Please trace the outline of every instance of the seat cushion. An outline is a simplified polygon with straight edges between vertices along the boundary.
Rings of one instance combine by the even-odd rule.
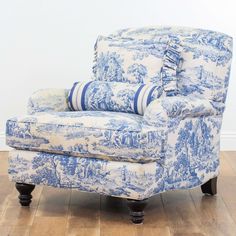
[[[65,112],[39,113],[35,115],[14,118],[7,120],[6,133],[6,140],[8,145],[17,149],[22,149],[40,151],[64,154],[69,154],[73,156],[93,157],[111,160],[120,160],[132,162],[138,162],[142,163],[157,160],[161,158],[161,141],[159,132],[151,127],[146,127],[142,125],[142,116],[134,114],[98,111],[80,111],[78,112]]]

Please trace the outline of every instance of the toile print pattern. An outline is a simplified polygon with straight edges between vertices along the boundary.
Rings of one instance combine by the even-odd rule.
[[[76,158],[72,156],[61,155],[36,152],[18,151],[13,151],[10,158],[10,163],[9,174],[13,173],[12,178],[13,181],[23,181],[27,183],[44,184],[57,187],[74,188],[84,191],[98,192],[108,195],[138,199],[142,199],[164,191],[172,189],[191,188],[199,185],[211,177],[217,175],[219,163],[218,156],[219,149],[218,148],[219,140],[215,138],[214,142],[208,140],[210,130],[212,139],[214,135],[219,135],[217,131],[219,129],[220,119],[216,118],[196,118],[180,122],[177,132],[172,131],[169,135],[175,140],[172,147],[170,145],[166,159],[161,162],[154,162],[143,164],[139,163],[119,162],[110,161],[89,157]],[[181,133],[181,136],[177,136],[176,133]],[[211,125],[206,125],[207,120]],[[196,129],[198,134],[194,136]],[[201,145],[193,145],[198,142]]]
[[[96,42],[95,49],[94,79],[99,81],[120,82],[127,84],[152,84],[156,86],[163,86],[163,78],[161,72],[166,51],[171,42],[179,42],[181,46],[181,64],[173,73],[167,74],[174,78],[170,84],[164,83],[168,88],[176,87],[177,93],[168,94],[164,91],[160,96],[148,105],[143,115],[133,114],[122,112],[100,111],[70,111],[68,105],[68,90],[53,89],[37,91],[30,99],[27,116],[8,119],[6,130],[7,144],[16,149],[10,152],[9,163],[9,176],[12,181],[35,184],[42,184],[64,188],[73,188],[83,191],[95,192],[118,197],[137,199],[143,199],[168,190],[193,188],[202,184],[219,174],[219,167],[220,133],[229,80],[232,55],[232,38],[222,33],[207,30],[175,27],[147,27],[149,28],[127,29],[116,32],[108,36],[100,36]]]
[[[19,149],[25,149],[70,154],[76,156],[90,155],[95,156],[97,155],[107,159],[116,160],[121,160],[133,162],[149,162],[153,160],[159,159],[159,154],[154,149],[151,156],[148,151],[161,144],[159,139],[155,139],[150,142],[150,138],[161,135],[155,127],[151,128],[142,126],[142,116],[131,114],[126,114],[113,112],[91,111],[80,111],[78,112],[68,112],[42,113],[35,116],[25,116],[22,118],[16,118],[7,121],[6,136],[7,134],[7,144],[12,147]]]
[[[169,45],[173,46],[180,45],[179,51],[182,59],[180,71],[177,74],[177,86],[176,90],[183,95],[187,93],[196,94],[201,94],[210,99],[216,100],[221,96],[221,102],[224,94],[226,94],[232,55],[232,38],[225,34],[208,30],[179,27],[148,27],[135,29],[130,28],[119,31],[106,37],[102,36],[98,38],[95,47],[95,57],[93,70],[95,79],[109,81],[120,81],[130,83],[151,83],[158,84],[162,83],[161,71],[163,64],[163,59],[167,51]],[[134,64],[140,64],[145,72],[138,73],[139,76],[133,76],[128,68]],[[209,78],[207,77],[202,81],[203,74],[210,74]],[[220,78],[212,83],[212,77]],[[171,80],[169,84],[174,84]]]

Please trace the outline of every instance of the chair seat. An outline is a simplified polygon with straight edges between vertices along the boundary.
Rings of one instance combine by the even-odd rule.
[[[40,113],[33,115],[9,119],[7,122],[6,133],[7,144],[12,147],[23,150],[29,150],[65,154],[69,154],[73,156],[89,157],[93,157],[110,160],[134,162],[144,163],[158,160],[161,147],[154,141],[153,134],[157,131],[144,131],[142,123],[142,116],[131,114],[115,112],[91,111],[81,111],[77,112],[62,112]]]

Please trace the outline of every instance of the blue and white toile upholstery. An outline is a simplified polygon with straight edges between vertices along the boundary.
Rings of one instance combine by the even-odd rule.
[[[95,46],[94,80],[102,82],[119,82],[124,84],[124,90],[131,84],[138,87],[143,84],[157,86],[159,95],[145,107],[141,116],[139,112],[130,113],[132,101],[126,110],[124,103],[119,109],[117,100],[108,106],[104,106],[104,101],[110,102],[111,100],[101,96],[106,93],[99,93],[97,106],[91,110],[81,111],[72,111],[68,104],[69,90],[57,89],[40,90],[32,95],[29,101],[28,115],[9,119],[6,128],[6,140],[8,145],[15,149],[10,152],[9,165],[9,176],[11,181],[36,185],[43,184],[56,187],[69,188],[126,198],[141,200],[162,192],[175,189],[187,189],[201,185],[218,175],[219,168],[220,133],[229,79],[232,50],[232,38],[224,34],[207,30],[171,27],[154,27],[122,30],[108,36],[99,36]],[[122,91],[125,97],[131,95]],[[117,107],[111,112],[112,105]]]

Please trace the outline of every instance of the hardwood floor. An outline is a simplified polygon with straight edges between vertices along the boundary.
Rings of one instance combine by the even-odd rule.
[[[14,183],[8,182],[7,169],[7,152],[0,152],[0,236],[10,235],[11,236],[21,236],[25,235],[36,236],[58,236],[62,235],[79,236],[140,236],[144,235],[151,236],[168,236],[172,235],[179,236],[191,236],[209,235],[236,236],[236,152],[221,152],[221,173],[218,179],[218,193],[215,197],[209,196],[204,196],[201,192],[200,187],[187,191],[174,191],[161,194],[150,198],[149,204],[146,209],[145,223],[137,226],[130,224],[128,212],[125,200],[76,191],[37,186],[33,193],[33,200],[30,208],[24,208],[19,205],[17,197],[19,193],[15,190]]]

